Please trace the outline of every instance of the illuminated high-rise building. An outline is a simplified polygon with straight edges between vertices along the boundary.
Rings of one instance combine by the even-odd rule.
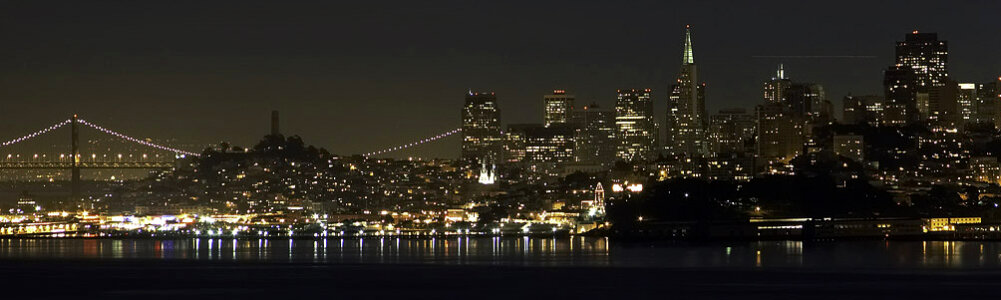
[[[708,125],[708,117],[705,104],[705,83],[698,82],[698,73],[694,58],[691,28],[686,25],[681,67],[675,84],[672,85],[668,102],[666,123],[667,139],[664,144],[668,152],[674,155],[681,155],[690,157],[697,156],[705,156],[707,151],[706,132]]]
[[[797,156],[803,154],[804,142],[804,123],[801,117],[788,111],[786,107],[780,104],[765,104],[758,106],[756,110],[757,118],[757,152],[763,171],[770,173],[779,173],[784,171],[784,166]]]
[[[895,64],[884,73],[884,89],[886,93],[885,120],[886,125],[901,125],[914,121],[937,117],[931,112],[930,93],[933,87],[944,86],[949,75],[947,70],[948,54],[947,41],[939,41],[936,33],[921,33],[915,31],[905,36],[905,40],[896,43],[895,56]]]
[[[753,152],[753,142],[756,135],[756,120],[754,115],[748,113],[746,109],[740,108],[734,109],[722,109],[716,114],[710,116],[709,134],[710,156],[717,157],[732,153],[736,153]]]
[[[1001,128],[1001,76],[994,81],[976,85],[976,96],[975,109],[976,119],[978,123],[993,124],[995,128]]]
[[[959,101],[959,84],[947,78],[939,85],[929,87],[927,91],[927,106],[924,113],[924,119],[935,122],[940,125],[945,125],[951,127],[959,125],[962,120]],[[921,99],[925,98],[922,94]]]
[[[565,90],[554,90],[552,94],[544,96],[544,125],[548,127],[553,124],[566,124],[571,122],[571,120],[575,99],[573,95],[568,95]]]
[[[592,103],[574,111],[573,118],[573,123],[576,129],[575,142],[576,147],[575,152],[575,162],[591,164],[611,165],[614,161],[616,157],[616,151],[618,147],[616,120],[615,110],[603,109],[596,104]]]
[[[826,99],[826,94],[822,85],[815,83],[804,83],[794,82],[787,77],[783,65],[779,64],[775,77],[763,83],[763,89],[764,103],[769,104],[780,104],[786,106],[790,113],[798,114],[806,120],[812,123],[819,124],[826,123],[832,120],[831,106],[830,102]]]
[[[502,160],[503,140],[501,129],[501,118],[496,96],[493,92],[470,92],[465,96],[465,104],[462,111],[462,133],[461,156],[465,161],[478,163],[484,160],[494,162]]]
[[[792,84],[790,79],[785,76],[784,66],[779,63],[775,78],[774,76],[771,80],[763,82],[763,97],[766,103],[786,103],[785,95],[785,90]]]
[[[948,46],[946,41],[939,41],[936,33],[921,33],[914,31],[910,34],[906,35],[904,41],[897,42],[895,54],[896,58],[896,66],[900,66],[907,67],[914,71],[915,76],[914,80],[915,86],[921,93],[929,87],[943,85],[948,75],[947,67],[948,57]]]
[[[564,163],[574,161],[574,137],[575,131],[572,124],[554,124],[547,126],[540,124],[510,124],[505,134],[508,136],[508,162],[541,163]]]
[[[909,68],[900,66],[893,66],[884,72],[884,86],[885,100],[883,110],[883,116],[882,125],[889,126],[901,126],[905,125],[909,122],[916,120],[919,115],[917,99],[917,91],[915,87],[915,75],[913,70]]]
[[[706,174],[710,180],[748,180],[753,177],[755,151],[754,147],[756,132],[756,120],[754,115],[741,108],[737,109],[723,109],[710,117],[710,123],[708,132],[709,150],[709,157],[706,161]]]
[[[957,99],[959,112],[962,123],[978,123],[977,114],[978,103],[977,98],[977,85],[973,83],[958,83],[958,92]]]
[[[619,89],[615,108],[616,114],[615,122],[618,129],[619,144],[616,153],[616,157],[625,161],[644,160],[652,159],[657,142],[658,129],[653,115],[654,111],[651,96],[651,89]]]
[[[784,90],[784,98],[791,112],[798,115],[811,124],[826,124],[832,120],[831,111],[831,104],[826,98],[826,94],[822,85],[814,83],[793,83]]]

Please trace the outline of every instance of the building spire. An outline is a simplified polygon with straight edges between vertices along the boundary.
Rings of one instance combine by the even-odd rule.
[[[785,77],[784,68],[783,64],[780,63],[778,66],[777,73],[777,78],[780,79],[786,79]]]
[[[683,54],[683,65],[694,64],[694,59],[692,42],[691,33],[691,26],[686,24],[685,28],[686,28],[684,45]]]

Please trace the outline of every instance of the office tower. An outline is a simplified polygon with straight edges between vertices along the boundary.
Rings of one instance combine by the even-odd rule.
[[[651,89],[617,89],[616,116],[615,121],[618,131],[619,145],[617,149],[616,158],[628,161],[642,161],[651,159],[654,155],[658,132],[656,123],[653,116],[653,102],[651,98]]]
[[[545,108],[544,115],[544,125],[548,127],[552,124],[568,124],[571,120],[575,99],[573,95],[567,95],[565,90],[554,90],[552,94],[544,96],[544,104]]]
[[[958,102],[959,90],[958,82],[946,79],[941,84],[934,86],[928,88],[928,92],[926,117],[924,119],[935,122],[939,125],[943,125],[952,127],[959,124],[961,120],[960,106]]]
[[[509,124],[504,132],[505,140],[504,145],[505,161],[511,163],[520,163],[526,161],[526,130],[523,128],[536,126],[538,124]]]
[[[743,108],[723,109],[710,117],[710,123],[708,132],[709,156],[706,161],[706,175],[709,180],[723,180],[728,181],[732,180],[745,181],[754,177],[754,162],[755,150],[754,145],[756,133],[756,120],[754,115],[749,113]]]
[[[766,104],[781,104],[787,107],[789,112],[797,115],[809,122],[817,124],[825,124],[833,121],[831,103],[826,99],[826,94],[822,85],[814,83],[804,83],[794,82],[786,76],[784,66],[780,64],[776,73],[776,76],[763,83],[763,96]]]
[[[833,150],[835,154],[848,158],[860,163],[864,161],[864,137],[860,135],[835,135],[833,139]]]
[[[884,73],[884,91],[886,92],[885,121],[888,125],[902,125],[913,121],[926,119],[934,115],[931,111],[930,88],[944,85],[948,74],[947,68],[948,54],[947,42],[939,41],[936,33],[921,33],[915,31],[905,36],[905,41],[897,42],[895,52],[895,64]]]
[[[766,103],[786,103],[785,94],[785,90],[792,84],[790,79],[786,78],[783,64],[779,64],[778,69],[776,73],[776,77],[771,78],[771,80],[763,82],[763,96]]]
[[[958,109],[960,117],[960,122],[963,124],[970,124],[979,123],[977,116],[978,101],[977,100],[977,85],[973,83],[958,83],[958,94],[956,98],[957,99]]]
[[[676,155],[682,155],[690,157],[697,156],[705,156],[707,148],[706,142],[706,129],[708,125],[708,119],[705,103],[705,83],[698,82],[698,76],[697,67],[694,59],[691,30],[690,26],[686,26],[682,63],[676,84],[672,85],[668,105],[666,125],[667,139],[664,144],[669,153]]]
[[[793,83],[784,91],[786,100],[791,112],[800,116],[809,122],[819,124],[828,123],[831,118],[831,112],[830,103],[827,99],[822,85],[813,83]]]
[[[976,102],[976,118],[979,123],[992,124],[996,128],[1001,128],[1001,100],[1001,76],[995,81],[981,84],[977,84],[976,91],[977,95]]]
[[[754,115],[750,114],[744,108],[736,108],[734,109],[722,109],[716,114],[710,116],[709,134],[710,156],[715,157],[725,156],[726,154],[735,153],[753,152],[753,144],[756,133],[756,120]]]
[[[942,85],[948,76],[947,66],[948,58],[948,47],[946,41],[939,41],[936,33],[921,33],[914,31],[910,34],[906,35],[904,41],[897,42],[895,54],[896,58],[896,66],[900,66],[909,68],[914,71],[915,76],[914,81],[914,86],[919,92],[923,92],[929,87]]]
[[[575,142],[576,147],[575,154],[577,162],[592,164],[611,165],[614,161],[616,157],[616,150],[618,146],[617,133],[618,130],[615,121],[615,111],[604,109],[593,103],[574,111],[572,122],[576,127]]]
[[[803,133],[803,120],[799,117],[788,112],[785,107],[779,104],[764,104],[757,107],[756,112],[758,124],[757,129],[758,136],[757,147],[757,153],[765,172],[777,173],[783,170],[782,166],[788,163],[797,156],[803,153],[804,140]]]
[[[901,126],[918,118],[919,114],[917,106],[917,91],[915,87],[916,76],[913,70],[909,68],[900,66],[893,66],[884,72],[884,89],[885,97],[883,119],[883,125],[888,126]]]
[[[508,142],[509,162],[540,163],[559,163],[572,162],[574,158],[574,136],[575,132],[573,124],[554,124],[547,126],[540,124],[510,124],[506,132]]]
[[[882,124],[884,99],[880,96],[872,95],[864,95],[862,96],[846,96],[843,100],[843,124],[868,124],[872,126],[879,126]]]
[[[465,104],[462,111],[462,146],[461,157],[468,162],[479,163],[483,160],[493,163],[502,159],[503,142],[501,131],[500,110],[497,104],[497,98],[493,92],[485,92],[475,93],[471,91],[465,96]]]

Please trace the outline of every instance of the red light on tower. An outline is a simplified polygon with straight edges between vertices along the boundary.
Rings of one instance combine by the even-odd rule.
[[[913,29],[912,34],[917,34],[920,32],[918,30],[914,30]]]

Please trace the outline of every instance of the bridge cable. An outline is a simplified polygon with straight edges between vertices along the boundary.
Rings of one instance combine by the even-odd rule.
[[[70,123],[72,121],[69,119],[63,121],[48,127],[18,138],[8,141],[1,143],[0,147],[4,147],[19,143],[28,140],[46,133],[53,130],[57,129]]]
[[[456,128],[440,134],[430,137],[425,138],[414,142],[384,149],[363,154],[363,156],[367,157],[375,155],[382,154],[405,149],[416,146],[435,141],[452,135],[460,132],[463,130],[460,128]]]
[[[103,132],[110,135],[129,141],[134,142],[146,146],[162,150],[173,152],[179,154],[188,155],[197,157],[201,155],[200,154],[193,152],[182,150],[175,148],[170,147],[157,144],[129,136],[123,134],[100,126],[89,122],[83,119],[78,119],[76,120],[80,123]]]

